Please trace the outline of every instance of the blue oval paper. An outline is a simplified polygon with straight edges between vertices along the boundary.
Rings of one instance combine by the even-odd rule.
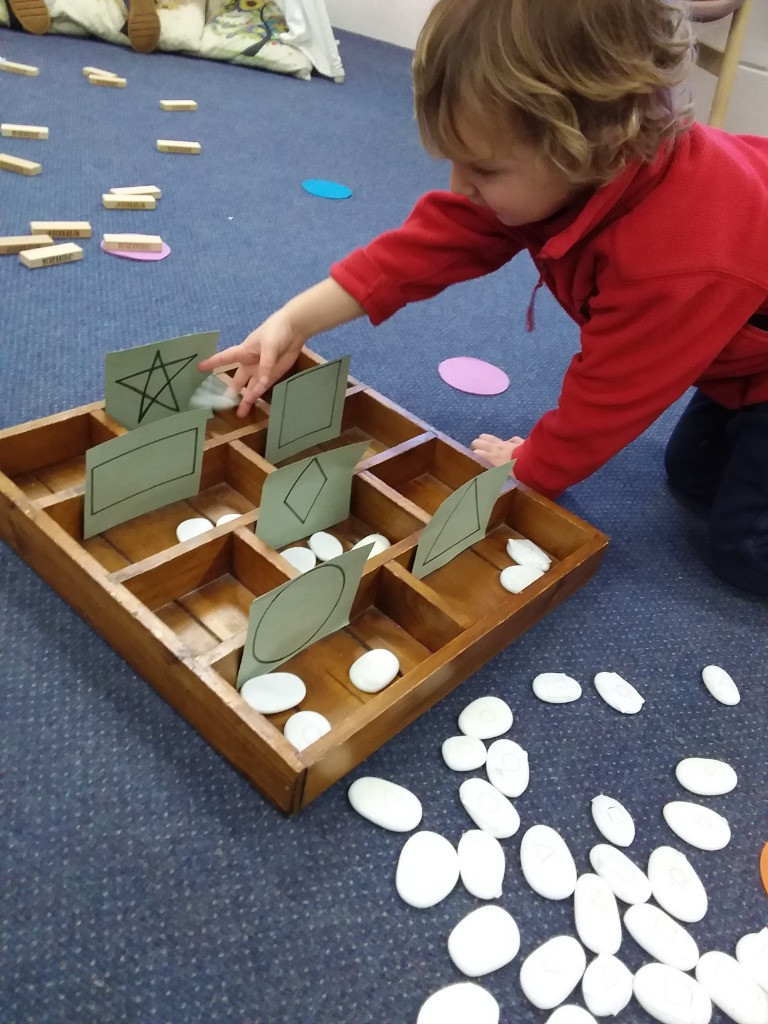
[[[333,199],[344,199],[349,198],[352,194],[352,190],[346,186],[336,182],[320,179],[309,179],[302,182],[302,187],[311,194],[319,197]]]

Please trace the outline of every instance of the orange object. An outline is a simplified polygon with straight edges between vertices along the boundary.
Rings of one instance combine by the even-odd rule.
[[[762,882],[767,894],[768,894],[768,843],[767,841],[762,850],[760,858],[760,874]]]

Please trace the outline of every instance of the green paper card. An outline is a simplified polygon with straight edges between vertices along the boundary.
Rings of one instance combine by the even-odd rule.
[[[275,385],[272,392],[265,453],[266,460],[275,464],[312,446],[334,438],[340,435],[350,358],[345,357],[302,371]]]
[[[364,566],[373,543],[346,552],[289,581],[257,599],[250,605],[248,629],[237,679],[238,688],[248,679],[274,670],[314,643],[348,624],[351,606],[357,591]]]
[[[509,462],[501,466],[489,469],[461,486],[442,502],[422,532],[411,571],[414,576],[421,578],[441,567],[461,552],[482,538],[485,534],[490,513],[507,477],[511,472],[515,462]]]
[[[216,352],[219,331],[184,336],[107,354],[105,358],[105,412],[130,430],[188,410],[189,398],[207,375],[196,370],[196,363]]]
[[[363,441],[311,457],[270,472],[264,482],[255,533],[275,550],[345,519],[349,516],[353,470],[367,448],[367,442]]]
[[[86,468],[83,535],[85,539],[126,521],[197,493],[199,489],[207,410],[193,410],[131,431],[86,450]]]

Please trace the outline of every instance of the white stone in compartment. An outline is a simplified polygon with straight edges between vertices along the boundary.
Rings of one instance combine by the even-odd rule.
[[[514,565],[508,567],[501,571],[499,579],[501,584],[504,589],[511,593],[518,594],[544,575],[544,571],[534,566],[518,565]]]
[[[520,972],[520,985],[525,995],[532,1004],[540,1009],[551,1009],[563,1002],[578,984],[584,973],[586,965],[586,955],[583,948],[576,939],[568,935],[559,935],[548,940],[530,954],[522,964]]]
[[[634,822],[628,811],[616,800],[604,794],[601,794],[591,800],[591,812],[596,826],[601,833],[609,842],[622,847],[627,847],[633,842],[635,835],[635,827]]]
[[[385,550],[392,544],[384,535],[378,533],[374,533],[362,538],[353,545],[354,550],[372,543],[373,545],[367,557],[371,558]]]
[[[532,541],[526,538],[511,538],[507,541],[506,548],[507,553],[518,565],[530,566],[545,571],[552,565],[552,558],[541,548]]]
[[[597,1024],[592,1014],[580,1006],[573,1004],[566,1004],[557,1008],[547,1019],[545,1024]]]
[[[582,688],[578,681],[564,673],[556,672],[541,673],[534,678],[532,685],[534,694],[541,700],[548,703],[557,704],[570,703],[580,698],[582,694]]]
[[[327,561],[342,554],[344,550],[340,541],[333,535],[325,531],[318,531],[310,536],[307,542],[309,548],[321,562]]]
[[[681,852],[669,846],[661,846],[651,852],[648,863],[648,876],[653,896],[659,905],[674,917],[687,923],[694,923],[702,919],[707,912],[708,902],[706,891],[699,877],[685,855]]]
[[[740,694],[738,688],[729,673],[719,666],[715,665],[708,665],[702,671],[702,679],[704,684],[711,696],[724,705],[731,706],[737,705],[740,701]]]
[[[582,980],[582,995],[589,1011],[596,1016],[616,1016],[626,1007],[632,997],[633,974],[616,956],[601,954],[588,964]]]
[[[662,813],[669,828],[680,838],[691,845],[703,850],[711,851],[723,849],[730,842],[731,830],[727,820],[713,809],[688,801],[672,801],[664,805]]]
[[[176,537],[179,542],[184,542],[200,535],[213,529],[214,527],[213,523],[207,519],[202,517],[198,517],[185,520],[178,524],[176,528]]]
[[[663,964],[653,963],[642,966],[635,975],[633,985],[634,996],[646,1011],[662,1024],[709,1024],[712,1012],[712,1005],[709,997],[700,984],[692,977],[676,969]]]
[[[432,994],[421,1007],[415,1024],[492,1024],[499,1024],[500,1008],[494,997],[483,987],[473,982],[464,982],[450,985]]]
[[[443,742],[441,750],[443,758],[447,766],[454,771],[461,772],[471,771],[481,767],[485,764],[487,757],[487,750],[484,743],[479,738],[462,735],[450,737]]]
[[[280,552],[282,557],[301,573],[304,573],[316,567],[317,559],[314,553],[307,548],[297,547],[289,547]]]
[[[460,786],[459,795],[462,804],[469,815],[478,827],[499,839],[509,838],[517,832],[520,826],[519,814],[510,801],[485,779],[472,778],[464,781]]]
[[[487,905],[472,911],[455,926],[448,937],[448,952],[456,967],[469,977],[476,978],[496,971],[513,960],[520,948],[520,932],[514,919],[504,908],[494,905]]]
[[[400,669],[399,660],[393,652],[382,648],[377,648],[368,651],[355,660],[349,670],[349,677],[354,686],[364,692],[371,693],[376,693],[382,690],[394,680]]]
[[[484,696],[474,700],[463,709],[458,718],[458,727],[463,734],[481,739],[494,738],[501,735],[510,729],[513,723],[513,712],[505,701],[495,696]]]
[[[637,944],[655,959],[661,962],[684,972],[693,970],[699,958],[699,949],[694,939],[681,924],[661,909],[650,903],[645,903],[629,907],[624,916],[624,923],[628,931]]]
[[[617,898],[628,904],[644,903],[651,897],[651,884],[645,873],[620,850],[607,844],[598,844],[590,850],[589,859],[593,870],[609,884]]]
[[[612,955],[618,952],[622,941],[621,923],[615,895],[606,881],[596,874],[586,873],[578,877],[574,893],[574,914],[577,933],[580,940],[585,947],[595,953]]]
[[[502,894],[502,888],[506,864],[505,852],[499,840],[488,832],[481,829],[473,829],[464,833],[457,844],[461,880],[466,889],[477,898],[486,900],[499,898]]]
[[[528,786],[530,777],[528,754],[520,745],[513,741],[506,739],[498,739],[491,744],[487,751],[486,770],[490,782],[504,795],[511,798],[519,797]]]
[[[250,678],[243,683],[239,692],[248,705],[263,714],[275,714],[296,706],[306,697],[306,686],[299,676],[289,672],[273,672]]]
[[[391,831],[400,832],[410,832],[420,824],[422,817],[422,806],[420,800],[407,788],[382,778],[365,776],[357,779],[350,786],[347,794],[351,805],[359,814],[375,824]]]
[[[532,889],[541,896],[555,900],[565,899],[573,894],[576,887],[577,871],[573,857],[565,841],[557,831],[549,826],[541,824],[536,824],[528,829],[522,837],[520,849],[520,861],[524,877]]]
[[[239,519],[243,513],[226,513],[218,518],[216,521],[216,526],[218,527],[226,524],[235,520]]]
[[[760,932],[746,934],[739,939],[736,946],[736,958],[741,965],[745,967],[752,977],[764,991],[768,992],[768,927],[764,927]]]
[[[611,707],[623,714],[636,714],[641,710],[644,704],[644,699],[637,689],[617,673],[613,672],[598,672],[594,678],[594,685],[602,699]]]
[[[324,716],[317,712],[308,710],[298,712],[290,717],[286,722],[283,730],[286,738],[297,750],[301,751],[331,730],[331,724]]]
[[[709,758],[692,757],[681,760],[677,765],[675,771],[677,780],[684,788],[697,795],[710,796],[723,795],[733,790],[737,784],[737,775],[734,769],[727,762]]]
[[[695,973],[697,980],[715,1005],[737,1024],[768,1024],[768,995],[752,978],[747,970],[736,959],[721,951],[710,951],[703,954],[696,965]]]
[[[459,878],[459,861],[457,851],[449,841],[437,833],[426,830],[415,833],[408,839],[401,850],[396,871],[396,889],[403,900],[411,906],[418,908],[431,907],[443,900],[454,888]]]

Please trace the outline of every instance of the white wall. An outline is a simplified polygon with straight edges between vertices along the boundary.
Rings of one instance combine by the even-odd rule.
[[[332,26],[404,47],[413,49],[419,32],[435,0],[325,0]]]

